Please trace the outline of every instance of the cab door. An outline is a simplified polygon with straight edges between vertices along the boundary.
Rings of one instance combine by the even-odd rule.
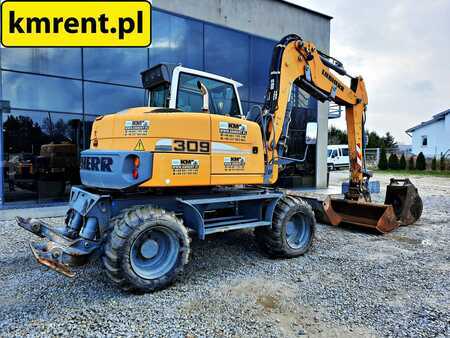
[[[171,101],[170,106],[186,112],[201,112],[203,107],[203,97],[198,87],[199,82],[207,88],[209,105],[208,110],[203,113],[210,115],[210,157],[211,185],[259,184],[263,183],[264,165],[264,153],[260,128],[255,122],[248,121],[243,118],[241,105],[237,89],[238,83],[232,80],[212,74],[181,67],[177,67],[174,71],[171,93]]]
[[[263,183],[264,166],[264,161],[262,139],[260,128],[256,123],[242,119],[219,115],[215,114],[211,114],[211,184],[223,185],[234,184],[259,184]]]

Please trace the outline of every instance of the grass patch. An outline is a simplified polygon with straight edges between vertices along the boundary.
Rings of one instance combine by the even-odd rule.
[[[414,170],[380,170],[378,169],[374,171],[377,172],[375,173],[394,175],[400,175],[409,176],[413,175],[420,176],[425,176],[444,177],[450,177],[450,171],[442,171],[438,170],[434,171],[424,170],[426,171]]]

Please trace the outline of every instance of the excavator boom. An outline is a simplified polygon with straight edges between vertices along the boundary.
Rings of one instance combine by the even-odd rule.
[[[312,42],[305,41],[296,35],[289,35],[282,39],[274,50],[271,66],[269,84],[263,109],[262,126],[267,144],[266,151],[266,171],[267,183],[272,184],[277,181],[281,158],[286,164],[285,152],[290,116],[288,105],[293,85],[297,86],[320,101],[331,101],[346,108],[346,114],[350,167],[349,188],[343,199],[329,198],[324,202],[322,211],[330,223],[336,225],[342,222],[375,229],[383,233],[393,230],[401,224],[416,222],[418,217],[411,216],[419,214],[410,208],[421,206],[421,202],[416,189],[409,180],[402,186],[392,183],[388,188],[387,204],[372,204],[369,188],[371,173],[366,170],[365,165],[363,134],[368,98],[363,78],[350,76],[339,61],[319,51]],[[332,71],[350,78],[350,87],[341,80]],[[397,204],[389,203],[393,201]]]

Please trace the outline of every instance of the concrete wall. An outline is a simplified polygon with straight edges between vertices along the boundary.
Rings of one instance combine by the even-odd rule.
[[[288,34],[295,33],[306,39],[314,41],[318,48],[325,52],[329,52],[330,42],[330,18],[277,0],[153,0],[154,7],[206,21],[238,30],[272,39],[277,40]]]
[[[440,120],[428,125],[419,128],[412,132],[412,153],[417,154],[423,152],[426,157],[432,157],[434,156],[439,157],[441,153],[445,153],[450,147],[450,122],[446,122],[450,120],[450,114],[447,113],[446,120]],[[427,136],[428,142],[427,146],[422,146],[422,136]]]
[[[327,165],[327,156],[328,134],[328,123],[329,103],[327,102],[324,103],[318,102],[318,130],[316,161],[316,168],[318,168],[316,171],[316,188],[327,188],[327,174],[328,170]]]
[[[330,51],[330,17],[318,14],[278,0],[153,0],[153,6],[157,8],[184,15],[245,32],[275,40],[279,40],[286,35],[294,33],[307,40],[313,41],[319,49],[326,53]],[[327,187],[327,165],[328,119],[329,103],[323,104],[319,102],[318,117],[318,131],[316,165],[316,187]]]

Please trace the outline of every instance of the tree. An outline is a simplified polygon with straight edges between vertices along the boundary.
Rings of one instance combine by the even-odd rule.
[[[382,147],[380,157],[378,165],[378,168],[381,170],[387,170],[388,168],[388,163],[387,159],[386,150],[383,148]]]
[[[415,168],[414,158],[415,157],[411,156],[408,161],[408,170],[414,170]]]
[[[400,159],[399,165],[399,169],[401,170],[405,170],[406,168],[406,159],[404,153],[403,153]]]
[[[441,171],[445,171],[446,169],[446,159],[444,154],[441,154],[440,163],[440,169]]]
[[[343,144],[347,144],[348,142],[348,137],[346,132],[339,129],[333,126],[332,125],[329,129],[328,134],[328,144],[333,145]]]
[[[437,170],[437,163],[436,156],[434,156],[432,160],[431,167],[431,168],[433,171]]]
[[[396,170],[400,169],[399,168],[399,161],[398,156],[394,153],[392,153],[389,157],[388,163],[389,169]]]
[[[397,142],[396,142],[394,137],[389,133],[391,132],[387,132],[386,134],[382,139],[383,144],[386,149],[397,149],[398,147]]]
[[[417,157],[416,162],[416,169],[418,170],[422,170],[422,171],[426,169],[426,161],[423,153],[421,152],[420,152]]]
[[[381,148],[383,145],[381,137],[376,133],[376,132],[372,131],[368,133],[368,139],[367,148]]]

